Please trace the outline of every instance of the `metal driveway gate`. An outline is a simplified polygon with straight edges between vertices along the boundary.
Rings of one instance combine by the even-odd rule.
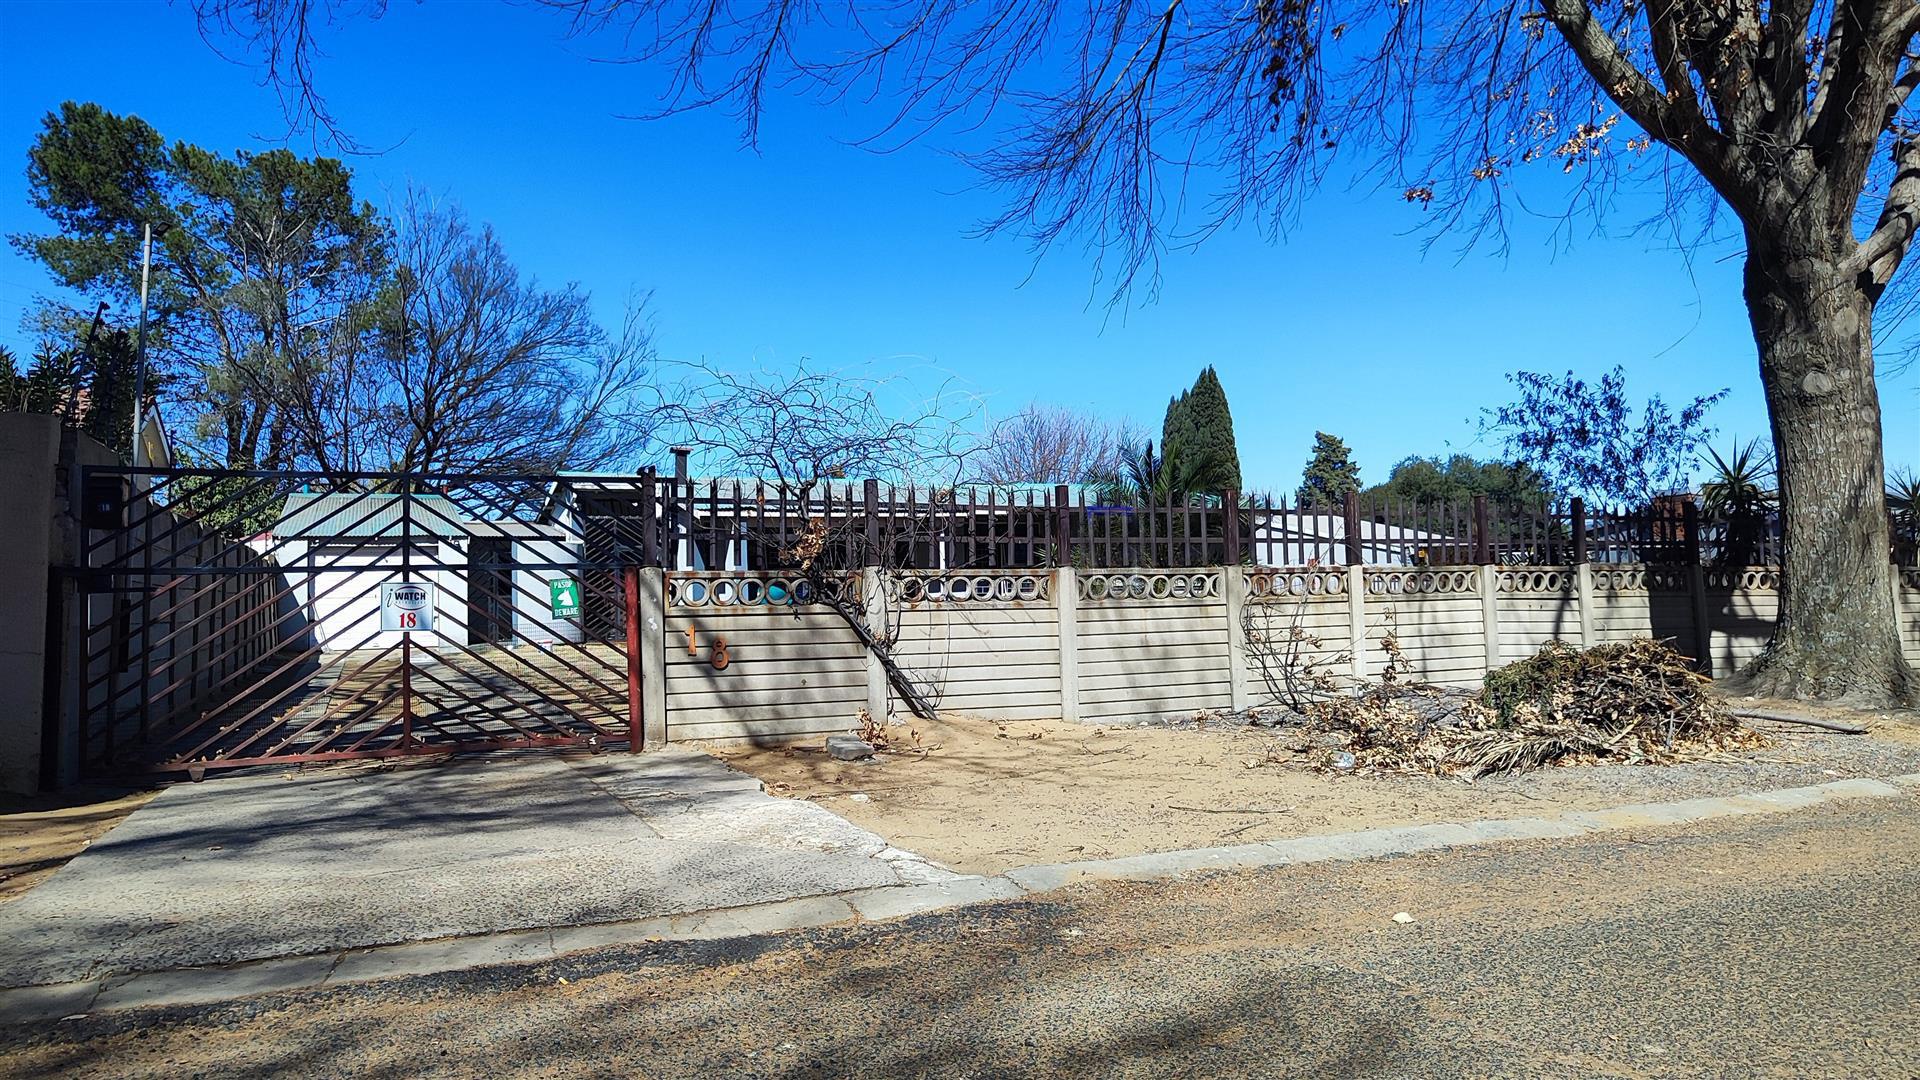
[[[93,774],[212,768],[507,748],[641,744],[637,567],[659,547],[651,477],[637,478],[619,494],[577,492],[566,476],[352,474],[125,468],[81,468],[83,564],[63,570],[79,579],[79,611],[69,613],[69,690],[77,699],[81,768]]]

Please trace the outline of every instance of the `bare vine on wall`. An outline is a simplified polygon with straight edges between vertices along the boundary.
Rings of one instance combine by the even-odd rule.
[[[1329,653],[1323,638],[1309,629],[1305,618],[1310,603],[1306,594],[1253,600],[1245,605],[1242,616],[1246,657],[1266,690],[1265,705],[1285,708],[1303,716],[1330,700],[1362,694],[1393,695],[1404,681],[1411,664],[1399,645],[1393,609],[1385,609],[1373,629],[1357,645],[1363,649],[1367,640],[1377,640],[1386,660],[1376,681],[1352,675],[1353,648]]]
[[[900,578],[905,560],[900,551],[911,552],[921,542],[939,542],[932,524],[944,510],[938,500],[930,497],[924,510],[892,519],[887,541],[878,552],[869,552],[861,517],[809,517],[795,542],[779,551],[779,559],[803,575],[813,588],[813,595],[837,614],[882,666],[889,684],[916,718],[935,719],[943,687],[940,674],[904,664],[896,653],[905,609],[901,599]],[[873,571],[878,586],[871,598],[865,586],[867,569]],[[860,583],[849,590],[849,582]]]
[[[1350,674],[1352,651],[1329,654],[1321,637],[1307,628],[1305,617],[1308,608],[1307,597],[1302,595],[1285,600],[1267,599],[1246,603],[1242,615],[1246,656],[1267,691],[1266,703],[1304,714],[1311,705],[1343,692],[1352,681]]]

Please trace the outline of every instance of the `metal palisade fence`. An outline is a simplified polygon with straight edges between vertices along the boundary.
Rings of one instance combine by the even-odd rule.
[[[393,474],[75,466],[82,558],[58,570],[73,586],[66,627],[73,702],[82,764],[90,771],[181,770],[509,747],[639,745],[643,737],[639,592],[668,573],[777,571],[822,580],[868,566],[920,571],[1131,568],[1628,564],[1763,566],[1779,561],[1776,520],[1707,521],[1689,497],[1663,498],[1635,511],[1591,510],[1578,499],[1531,509],[1480,498],[1446,504],[1367,500],[1355,495],[1330,508],[1233,493],[1118,500],[1079,486],[949,487],[834,481],[803,485],[636,474]],[[1912,560],[1911,537],[1893,552]]]

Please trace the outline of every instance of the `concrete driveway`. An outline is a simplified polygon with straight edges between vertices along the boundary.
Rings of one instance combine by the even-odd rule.
[[[698,751],[671,749],[638,756],[499,755],[385,769],[363,767],[236,776],[171,787],[26,896],[0,907],[0,988],[498,931],[620,921],[955,877],[814,805],[765,795],[759,782]]]

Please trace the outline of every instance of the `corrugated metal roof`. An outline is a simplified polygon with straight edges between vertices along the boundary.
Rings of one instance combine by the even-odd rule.
[[[455,537],[493,531],[483,524],[467,518],[456,503],[444,496],[355,493],[300,493],[290,494],[271,533],[277,537],[363,537],[400,536],[404,524],[412,534]],[[410,508],[403,505],[403,499],[412,502]]]

